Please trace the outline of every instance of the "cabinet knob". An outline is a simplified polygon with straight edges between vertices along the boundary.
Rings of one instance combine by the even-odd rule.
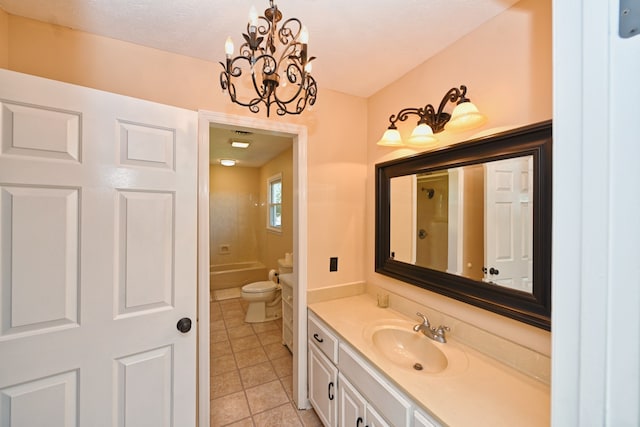
[[[317,333],[314,333],[313,337],[317,342],[322,343],[324,341],[323,338],[320,338]]]
[[[332,389],[334,386],[333,382],[330,382],[328,385],[328,397],[331,402],[334,398],[335,397],[333,393],[332,394]]]

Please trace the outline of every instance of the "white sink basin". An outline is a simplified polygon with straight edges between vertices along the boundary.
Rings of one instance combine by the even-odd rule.
[[[461,350],[449,343],[442,344],[428,338],[421,333],[412,331],[413,324],[402,320],[378,320],[365,328],[364,337],[375,353],[393,365],[412,372],[419,373],[437,374],[449,371],[453,368],[457,371],[466,366],[466,358]]]

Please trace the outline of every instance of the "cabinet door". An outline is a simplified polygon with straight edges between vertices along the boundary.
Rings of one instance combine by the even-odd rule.
[[[309,388],[309,400],[325,427],[337,427],[337,410],[336,389],[338,372],[336,367],[321,353],[313,343],[309,342],[308,364],[309,374],[308,378]]]
[[[366,411],[366,427],[391,427],[375,410],[371,405],[368,405]]]
[[[338,400],[339,426],[344,427],[365,427],[365,419],[366,401],[348,380],[340,373],[339,375]]]
[[[414,413],[414,426],[417,427],[439,427],[439,424],[430,417],[422,412],[416,411]]]

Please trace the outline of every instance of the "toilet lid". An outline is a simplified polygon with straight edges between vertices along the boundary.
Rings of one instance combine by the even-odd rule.
[[[242,291],[248,293],[258,293],[271,291],[276,289],[276,285],[274,282],[266,280],[268,281],[261,281],[248,284],[242,287]]]

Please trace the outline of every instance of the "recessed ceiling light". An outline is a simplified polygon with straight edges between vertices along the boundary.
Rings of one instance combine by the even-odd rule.
[[[235,148],[239,148],[244,149],[248,148],[250,146],[250,142],[238,141],[231,141],[231,146]]]
[[[236,162],[235,160],[229,159],[221,159],[220,162],[221,165],[224,166],[235,166]]]

